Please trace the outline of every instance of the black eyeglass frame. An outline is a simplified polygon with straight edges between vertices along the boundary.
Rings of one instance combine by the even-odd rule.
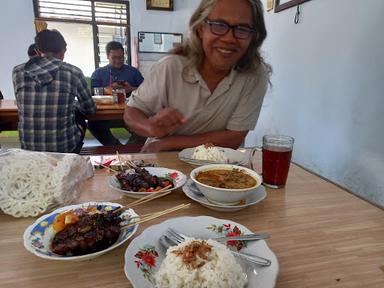
[[[254,32],[255,34],[256,30],[247,26],[243,25],[231,25],[223,21],[211,20],[207,18],[203,20],[205,21],[204,22],[209,25],[211,33],[218,36],[223,36],[227,34],[231,29],[232,31],[233,37],[237,39],[243,39],[241,40],[248,39]],[[213,31],[212,26],[216,24],[218,24],[222,26],[227,28],[225,32],[221,34]],[[238,35],[236,35],[236,28],[241,28],[242,32],[247,31],[248,33],[249,34],[245,37],[238,37]]]

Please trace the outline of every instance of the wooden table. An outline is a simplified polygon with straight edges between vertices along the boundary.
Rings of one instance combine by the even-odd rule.
[[[162,222],[169,217],[207,215],[219,218],[230,219],[246,226],[253,231],[269,231],[272,236],[267,241],[268,245],[276,254],[279,260],[280,272],[276,287],[287,288],[315,287],[324,288],[334,287],[353,288],[384,287],[384,214],[382,210],[364,201],[328,182],[292,164],[286,189],[273,190],[267,188],[267,198],[254,206],[230,214],[210,210],[194,202],[190,208],[140,225],[137,235],[151,225]],[[17,219],[0,213],[0,245],[2,265],[0,272],[0,287],[56,287],[132,287],[124,275],[124,253],[129,242],[114,250],[91,261],[79,262],[63,262],[43,260],[25,250],[23,246],[22,236],[25,228],[33,222],[33,218]],[[90,200],[104,201],[109,200],[125,204],[133,200],[109,189],[106,183],[107,171],[100,171],[82,186],[82,193],[78,203]],[[160,166],[174,168],[188,174],[193,167],[178,160],[176,152],[155,154],[133,154],[132,159],[142,159],[155,162]],[[136,208],[137,213],[149,213],[183,203],[191,202],[180,189],[166,197]]]
[[[0,125],[2,126],[3,130],[7,130],[7,126],[11,130],[17,129],[18,115],[18,108],[15,101],[16,100],[4,99],[0,101]],[[124,110],[125,108],[125,104],[97,104],[97,111],[95,115],[91,115],[87,116],[87,120],[108,120],[123,119]]]

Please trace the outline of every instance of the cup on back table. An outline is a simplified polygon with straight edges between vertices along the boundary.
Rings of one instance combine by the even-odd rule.
[[[117,97],[117,103],[120,104],[124,104],[126,100],[126,94],[125,89],[121,88],[122,89],[115,89],[114,91]]]
[[[93,90],[94,94],[92,94],[96,96],[100,96],[104,95],[104,88],[102,87],[97,87],[93,88]]]
[[[268,187],[273,188],[281,188],[285,186],[288,174],[292,153],[294,138],[284,135],[263,135],[262,160],[262,170],[263,184]]]

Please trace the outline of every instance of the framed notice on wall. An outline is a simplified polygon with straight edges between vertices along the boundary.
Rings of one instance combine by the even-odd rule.
[[[308,1],[311,1],[309,0],[275,0],[275,13],[276,13],[294,6],[296,6]]]
[[[146,0],[147,6],[147,10],[165,10],[172,11],[173,9],[173,0]]]

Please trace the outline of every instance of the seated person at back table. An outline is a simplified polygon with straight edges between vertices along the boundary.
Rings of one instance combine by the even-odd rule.
[[[109,64],[94,71],[91,77],[91,84],[92,90],[96,87],[103,87],[107,94],[112,95],[112,89],[120,88],[124,88],[127,96],[141,84],[144,79],[140,72],[135,68],[124,63],[124,48],[120,42],[112,41],[106,45],[106,51],[109,62]],[[122,143],[112,135],[110,128],[115,127],[125,127],[123,119],[120,120],[110,120],[88,121],[88,127],[91,132],[100,143],[104,145],[118,145]],[[130,131],[131,136],[128,142],[131,143],[144,143],[147,137],[141,137]]]
[[[86,127],[85,115],[92,115],[97,111],[90,94],[82,71],[76,67],[63,61],[66,50],[66,43],[63,37],[58,31],[46,29],[38,33],[34,39],[40,56],[33,57],[26,63],[20,64],[13,69],[13,82],[19,114],[19,122],[18,126],[21,148],[35,151],[68,152],[79,153],[82,146]]]
[[[192,16],[189,25],[189,38],[185,44],[172,55],[163,58],[153,66],[150,75],[138,89],[132,93],[125,110],[124,119],[128,127],[140,135],[153,138],[148,140],[141,151],[146,152],[154,152],[168,150],[176,150],[200,145],[209,142],[215,145],[237,149],[243,141],[249,130],[255,127],[269,80],[271,69],[263,60],[260,54],[260,47],[267,35],[263,15],[263,8],[260,0],[218,0],[214,1],[202,0],[199,6]]]

